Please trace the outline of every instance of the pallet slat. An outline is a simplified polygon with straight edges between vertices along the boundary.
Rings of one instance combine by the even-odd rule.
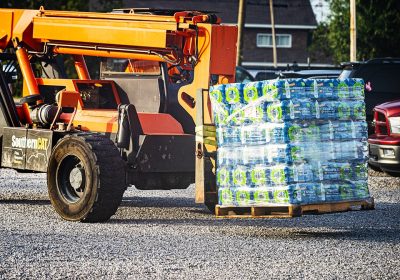
[[[353,201],[329,202],[317,204],[297,205],[277,205],[265,206],[243,207],[231,207],[216,205],[216,209],[215,213],[217,218],[286,218],[299,217],[306,214],[321,214],[343,212],[355,210],[373,210],[375,205],[373,197],[368,199]]]

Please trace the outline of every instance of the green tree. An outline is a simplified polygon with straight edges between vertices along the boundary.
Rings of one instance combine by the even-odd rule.
[[[356,18],[357,32],[357,60],[364,60],[376,57],[400,57],[400,34],[399,30],[400,22],[400,1],[396,0],[356,0],[356,4],[357,14]],[[320,25],[314,33],[313,38],[313,42],[310,49],[312,56],[316,56],[321,53],[332,56],[334,61],[338,63],[349,60],[349,53],[350,35],[349,31],[350,21],[350,9],[349,0],[330,0],[331,15],[327,22]]]

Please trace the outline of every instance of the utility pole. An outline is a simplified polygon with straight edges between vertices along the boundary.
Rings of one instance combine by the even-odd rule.
[[[277,54],[276,43],[275,30],[275,26],[273,8],[273,0],[269,0],[270,12],[271,23],[272,35],[273,53],[273,64],[274,68],[277,68]]]
[[[237,51],[237,57],[236,62],[237,66],[241,66],[242,62],[243,48],[243,31],[245,23],[246,13],[246,0],[239,0],[238,19],[238,32]]]
[[[356,0],[350,0],[350,61],[355,61],[357,60],[356,51]]]

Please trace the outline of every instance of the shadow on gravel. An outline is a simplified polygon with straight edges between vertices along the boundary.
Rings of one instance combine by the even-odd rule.
[[[400,229],[362,228],[363,229],[344,230],[328,231],[324,232],[318,231],[296,231],[292,233],[298,237],[314,239],[324,239],[347,240],[356,240],[371,241],[380,242],[378,241],[387,242],[400,241]]]
[[[180,207],[195,207],[197,206],[194,201],[194,198],[178,197],[124,197],[122,201],[121,206],[138,208],[139,207],[163,208]]]
[[[221,234],[251,236],[266,238],[287,238],[332,239],[339,240],[346,239],[382,242],[400,242],[400,203],[377,202],[375,211],[354,211],[317,215],[305,215],[299,218],[279,219],[223,219],[215,218],[204,206],[195,204],[191,198],[135,197],[123,202],[122,207],[126,207],[123,215],[130,218],[125,219],[116,217],[108,223],[130,224],[173,225],[182,225],[206,227]],[[255,229],[249,232],[249,226]]]
[[[43,200],[37,199],[39,200],[20,199],[8,199],[4,200],[0,200],[0,204],[15,204],[32,205],[49,205],[51,204],[49,200]]]
[[[238,220],[230,219],[217,219],[210,215],[210,219],[192,219],[188,218],[174,219],[165,219],[159,218],[145,219],[112,219],[107,223],[111,224],[160,225],[182,226],[183,225],[203,227],[208,227],[210,232],[220,235],[264,238],[269,239],[308,239],[313,240],[317,239],[348,240],[358,240],[376,242],[393,242],[397,244],[400,242],[400,227],[396,228],[388,228],[376,227],[372,224],[351,228],[345,227],[343,228],[335,226],[334,221],[330,227],[322,226],[317,221],[314,225],[309,221],[305,224],[298,222],[303,218],[287,219],[271,219],[260,221],[261,220],[243,219]]]

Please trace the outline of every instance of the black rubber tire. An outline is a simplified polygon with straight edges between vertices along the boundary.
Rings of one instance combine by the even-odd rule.
[[[114,143],[108,138],[98,135],[69,135],[61,139],[54,148],[49,161],[47,176],[48,191],[50,200],[57,213],[64,219],[70,221],[93,222],[103,222],[108,220],[117,210],[121,202],[126,187],[125,178],[125,165]],[[81,170],[81,179],[79,184],[80,188],[79,194],[73,189],[70,177],[67,180],[68,172],[71,175],[73,168],[71,168],[73,164]],[[70,164],[74,161],[79,163]]]
[[[394,177],[400,177],[400,173],[399,172],[385,171],[384,172],[387,176]]]

